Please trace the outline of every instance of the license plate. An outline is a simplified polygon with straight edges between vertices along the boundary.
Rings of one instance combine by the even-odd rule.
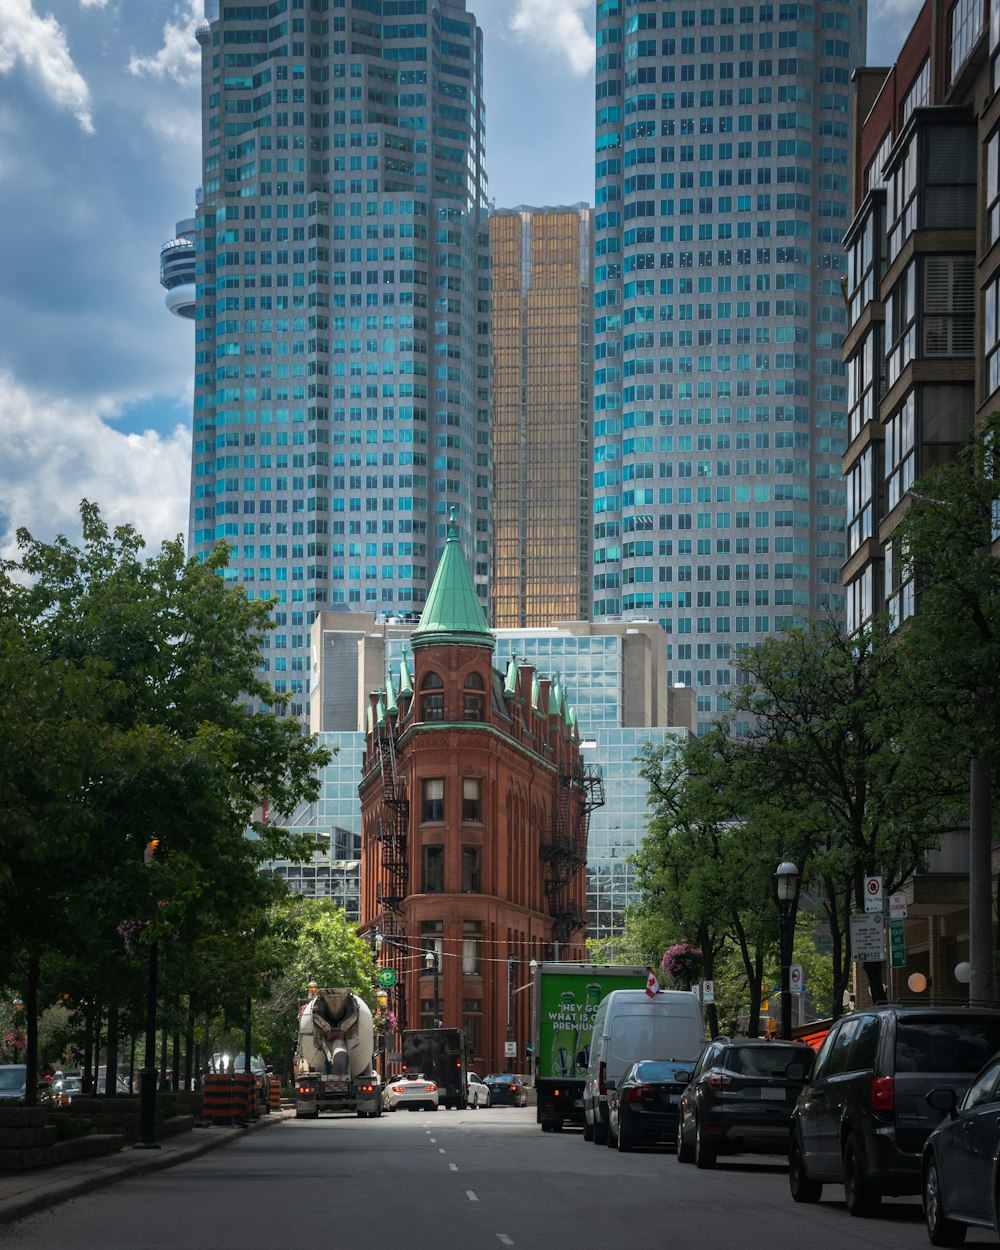
[[[761,1096],[763,1100],[781,1101],[785,1101],[785,1091],[779,1088],[763,1087],[761,1090]]]
[[[672,1093],[668,1095],[668,1102],[671,1104],[679,1104],[681,1100],[682,1096],[680,1093]]]

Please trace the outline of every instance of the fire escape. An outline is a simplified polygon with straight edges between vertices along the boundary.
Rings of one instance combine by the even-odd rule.
[[[560,774],[560,788],[553,830],[543,832],[540,855],[545,867],[544,890],[553,924],[553,939],[559,945],[567,945],[573,933],[586,925],[586,917],[577,910],[574,901],[567,896],[568,887],[576,874],[585,866],[590,813],[606,802],[600,766],[577,762],[569,770]]]
[[[376,839],[381,845],[381,877],[376,887],[376,901],[381,909],[379,927],[388,951],[387,958],[383,965],[393,968],[396,974],[394,991],[396,1015],[400,1031],[407,1027],[405,993],[406,945],[401,916],[402,904],[408,892],[408,839],[409,803],[404,782],[400,778],[397,765],[396,744],[398,729],[395,717],[382,715],[373,735],[382,789],[382,812],[378,818]]]

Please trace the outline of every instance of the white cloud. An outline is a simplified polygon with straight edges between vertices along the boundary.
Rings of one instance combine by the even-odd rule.
[[[92,8],[98,8],[102,9],[106,7],[108,0],[80,0],[81,7],[85,9]]]
[[[592,0],[517,0],[517,8],[510,22],[511,29],[524,38],[565,57],[568,61],[573,73],[581,76],[590,72],[595,61],[595,44],[593,35],[587,31],[582,14],[593,9]]]
[[[145,74],[161,79],[168,77],[182,83],[190,83],[196,81],[200,75],[201,55],[195,36],[196,29],[205,23],[204,10],[202,0],[186,0],[185,5],[175,11],[175,20],[166,22],[163,29],[163,46],[154,56],[141,57],[133,52],[128,65],[129,72],[137,76]]]
[[[190,435],[188,427],[178,424],[167,438],[149,430],[141,434],[121,434],[102,419],[115,413],[62,400],[32,394],[11,376],[0,374],[0,440],[5,450],[0,462],[0,558],[16,556],[15,531],[22,526],[44,542],[63,532],[73,541],[79,540],[79,504],[83,497],[97,503],[109,525],[132,524],[152,549],[186,530],[190,464]]]
[[[51,14],[42,17],[34,11],[32,0],[0,0],[0,73],[8,73],[20,62],[56,104],[72,110],[84,132],[92,135],[94,129],[90,109],[90,92],[87,84],[74,63],[69,51],[64,30]]]

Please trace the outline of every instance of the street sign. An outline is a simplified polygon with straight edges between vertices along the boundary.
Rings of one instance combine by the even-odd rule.
[[[906,956],[904,926],[904,922],[902,918],[890,920],[889,925],[891,960],[892,969],[901,969],[906,967]]]
[[[504,1046],[504,1054],[505,1058],[517,1058],[517,1045],[516,1041],[505,1041]]]
[[[802,965],[791,965],[790,970],[790,988],[793,993],[802,993],[804,989],[804,970]]]
[[[875,915],[856,913],[850,916],[850,938],[852,958],[856,961],[867,962],[875,962],[882,961],[884,957],[884,933],[883,918],[881,912]]]
[[[883,880],[881,876],[868,876],[865,880],[865,913],[881,913],[884,909]]]
[[[706,1004],[712,1004],[715,1002],[714,991],[714,980],[707,980],[703,982],[703,1002]]]
[[[897,892],[889,895],[889,916],[891,920],[901,920],[906,918],[908,913],[907,908],[907,897],[905,892]]]
[[[395,986],[396,982],[396,971],[392,968],[384,968],[379,971],[378,978],[379,985],[385,988],[391,988]]]

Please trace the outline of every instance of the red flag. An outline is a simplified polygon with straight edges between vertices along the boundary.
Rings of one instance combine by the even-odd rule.
[[[659,985],[655,974],[652,968],[649,968],[645,991],[646,995],[652,998],[659,992]]]

